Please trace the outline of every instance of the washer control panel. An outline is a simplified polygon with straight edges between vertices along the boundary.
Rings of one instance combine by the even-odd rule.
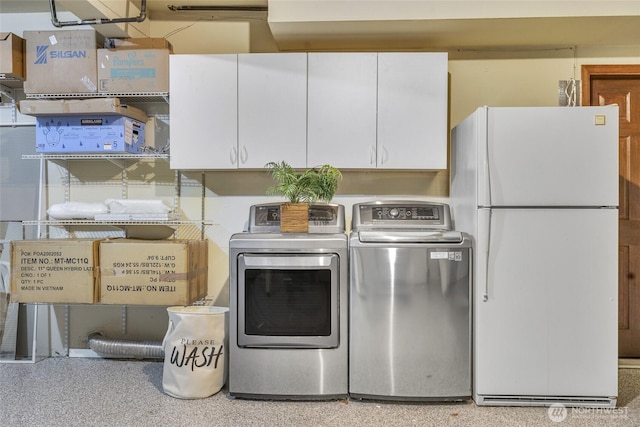
[[[397,228],[452,230],[450,209],[447,204],[431,202],[415,201],[380,201],[376,202],[360,203],[353,206],[352,230],[371,229],[399,229]]]
[[[384,206],[374,206],[371,210],[372,218],[376,220],[390,220],[413,221],[420,221],[424,220],[437,222],[441,220],[443,216],[441,207],[431,206],[427,207],[405,206],[392,206],[388,207]]]

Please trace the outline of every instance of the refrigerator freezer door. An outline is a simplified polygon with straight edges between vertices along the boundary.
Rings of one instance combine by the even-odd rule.
[[[478,206],[618,206],[618,106],[601,107],[535,107],[513,108],[484,108],[476,111],[479,116],[478,133]],[[486,116],[486,130],[482,123],[482,116]]]
[[[488,268],[477,268],[487,277],[486,289],[474,289],[474,343],[475,347],[474,398],[485,396],[583,396],[616,397],[617,390],[617,209],[493,209],[488,211],[490,235],[489,242],[478,242],[476,257],[479,264]],[[479,224],[482,229],[488,226]]]

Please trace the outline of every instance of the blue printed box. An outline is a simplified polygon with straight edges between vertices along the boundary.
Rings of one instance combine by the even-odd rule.
[[[114,49],[97,49],[98,67],[98,91],[104,93],[164,93],[169,91],[169,49]]]
[[[116,115],[80,116],[69,115],[65,116],[40,116],[36,118],[36,153],[141,153],[145,140],[145,123],[128,117]]]

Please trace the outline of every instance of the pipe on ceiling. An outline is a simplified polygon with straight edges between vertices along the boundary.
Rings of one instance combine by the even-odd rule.
[[[53,25],[58,28],[67,26],[88,25],[110,24],[142,22],[146,19],[146,0],[141,0],[140,13],[138,16],[125,18],[101,18],[83,19],[75,21],[60,21],[57,16],[55,0],[49,0],[51,15],[51,20]]]

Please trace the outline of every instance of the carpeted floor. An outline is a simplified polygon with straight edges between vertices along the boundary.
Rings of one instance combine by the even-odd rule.
[[[0,364],[0,426],[14,427],[97,426],[121,427],[170,426],[315,426],[457,426],[490,427],[507,426],[581,426],[640,426],[640,369],[620,369],[618,407],[614,410],[568,409],[563,420],[552,421],[547,407],[478,407],[472,402],[456,404],[412,404],[369,402],[353,400],[310,402],[259,401],[230,398],[225,389],[210,398],[194,400],[177,399],[164,394],[162,388],[162,362],[135,361],[83,358],[49,358],[33,364]]]

